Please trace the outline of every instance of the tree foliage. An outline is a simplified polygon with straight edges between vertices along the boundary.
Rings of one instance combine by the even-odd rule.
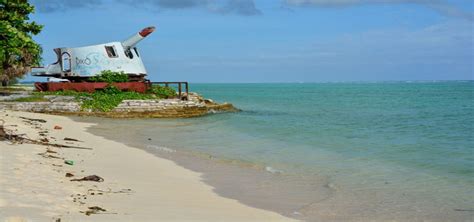
[[[6,85],[10,80],[23,77],[26,73],[30,71],[31,67],[39,65],[41,58],[42,49],[40,45],[35,42],[32,38],[33,35],[37,35],[44,26],[29,21],[29,14],[34,13],[34,6],[30,4],[27,0],[0,0],[0,81],[2,81],[2,85]]]

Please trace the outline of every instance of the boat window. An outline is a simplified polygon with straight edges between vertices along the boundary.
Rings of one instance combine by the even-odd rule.
[[[115,58],[119,56],[117,54],[114,46],[105,46],[105,50],[106,50],[108,56],[112,58]]]
[[[134,49],[135,53],[137,56],[137,57],[141,57],[140,56],[136,47],[132,48]]]
[[[71,62],[70,55],[66,52],[62,54],[62,70],[63,72],[67,72],[71,71],[71,64],[70,64]]]
[[[129,49],[125,51],[125,54],[128,58],[133,59],[133,55],[131,51],[129,50],[131,49]]]

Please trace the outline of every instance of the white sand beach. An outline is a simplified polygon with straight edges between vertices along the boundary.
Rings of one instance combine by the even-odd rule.
[[[75,122],[67,117],[33,113],[7,111],[3,110],[0,114],[0,119],[4,121],[4,128],[8,132],[35,140],[43,139],[49,143],[88,148],[92,149],[61,148],[52,146],[24,143],[20,144],[9,141],[0,141],[0,221],[60,221],[107,221],[288,221],[292,220],[276,213],[250,207],[231,199],[221,197],[213,192],[213,188],[202,181],[201,174],[184,168],[169,160],[159,158],[144,151],[88,133],[86,129],[91,124]],[[90,175],[96,175],[104,179],[104,182],[86,181],[69,181],[73,179],[79,179]],[[21,117],[46,120],[46,123],[19,118]],[[92,212],[91,207],[96,207],[96,212],[86,216],[87,211]],[[73,165],[65,164],[65,160],[73,160]],[[67,137],[79,140],[75,141],[63,140]],[[73,177],[65,177],[67,173],[73,174]],[[58,125],[62,129],[54,129]]]

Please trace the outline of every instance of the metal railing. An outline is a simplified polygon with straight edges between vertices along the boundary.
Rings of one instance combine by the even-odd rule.
[[[188,100],[189,90],[189,86],[188,82],[151,82],[151,85],[163,85],[166,87],[170,87],[170,85],[177,85],[178,91],[178,95],[179,99],[183,99]],[[184,85],[185,93],[186,91],[186,95],[187,96],[183,97],[183,86],[181,85]]]

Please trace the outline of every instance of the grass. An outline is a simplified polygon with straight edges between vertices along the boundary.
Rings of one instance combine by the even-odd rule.
[[[13,100],[9,100],[5,102],[46,102],[50,101],[42,96],[38,95],[32,95],[34,96],[20,98]]]
[[[15,85],[14,86],[2,87],[0,85],[0,91],[4,92],[8,92],[25,91],[29,91],[31,87],[27,86]]]

